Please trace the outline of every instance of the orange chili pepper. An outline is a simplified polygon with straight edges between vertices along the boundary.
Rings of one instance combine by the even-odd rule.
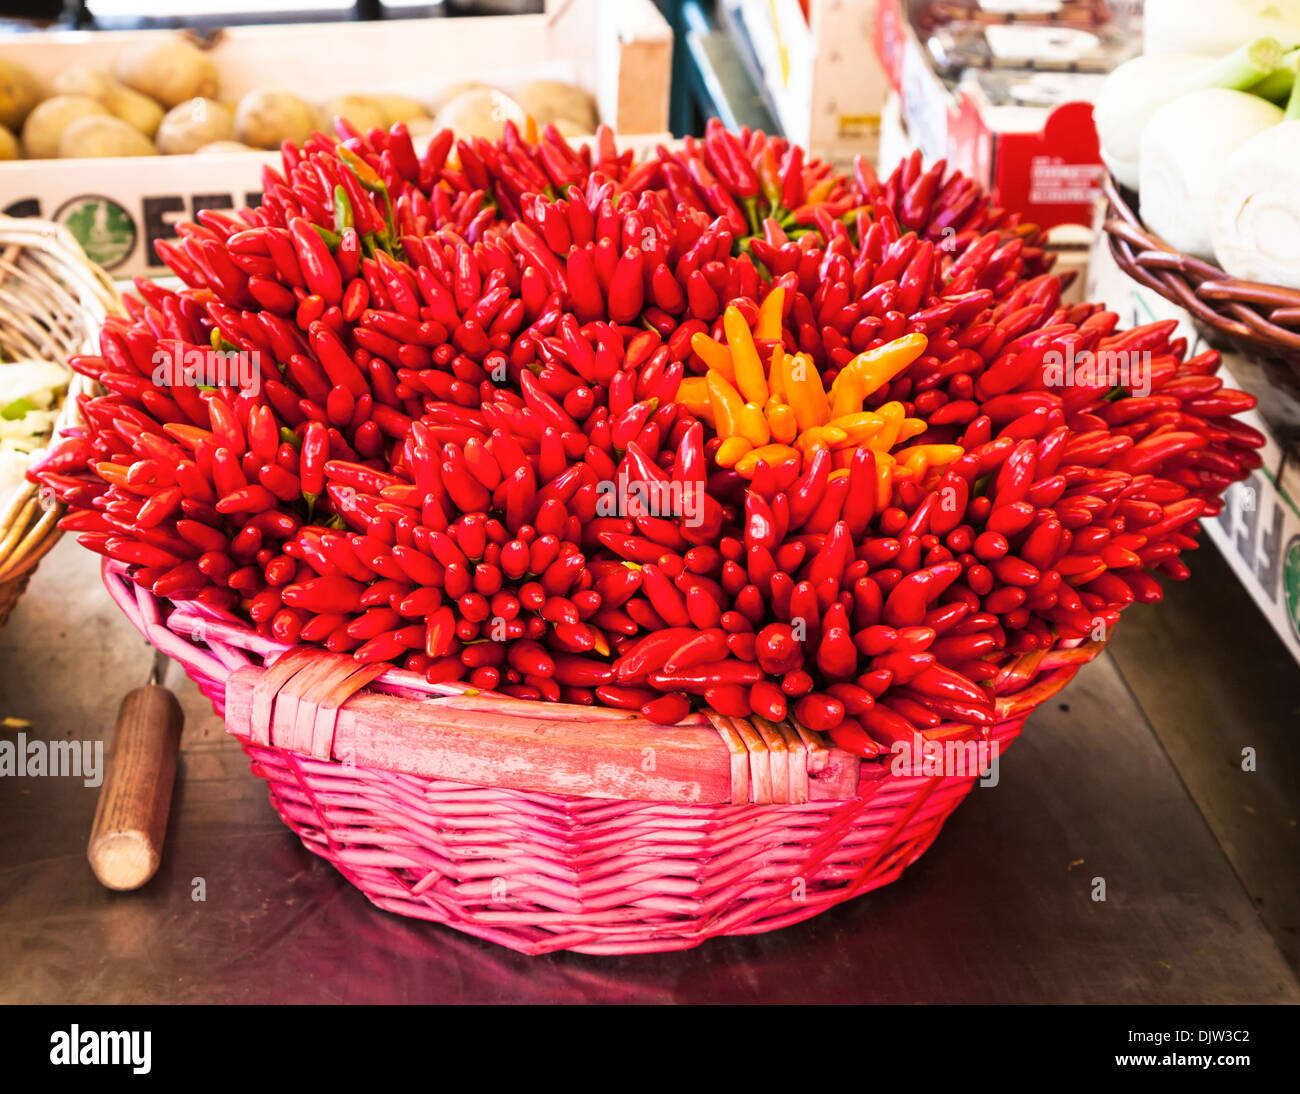
[[[781,444],[790,445],[798,435],[798,426],[793,410],[786,404],[769,401],[766,411],[767,420],[774,440]]]
[[[847,440],[847,433],[841,428],[830,426],[818,426],[802,431],[793,445],[807,456],[817,447],[833,448]]]
[[[713,369],[707,374],[707,384],[714,413],[717,432],[719,436],[725,439],[741,433],[741,422],[744,403],[739,394],[729,381]]]
[[[742,408],[740,420],[740,435],[745,436],[756,448],[768,444],[771,438],[770,430],[761,406],[752,402],[747,402]]]
[[[686,377],[680,383],[674,400],[682,405],[696,417],[707,421],[712,425],[714,421],[713,408],[706,377]]]
[[[827,425],[844,430],[847,439],[855,445],[869,444],[873,447],[880,447],[872,442],[887,424],[877,413],[862,411],[832,418]]]
[[[717,371],[730,383],[735,384],[736,380],[735,369],[731,355],[726,346],[719,343],[703,331],[694,333],[691,339],[692,350],[704,361],[710,371]]]
[[[732,436],[725,439],[719,447],[715,455],[715,462],[721,467],[732,467],[754,447],[742,436]]]
[[[785,384],[785,354],[783,345],[778,342],[773,348],[769,360],[768,379],[770,398],[788,405],[788,399]]]
[[[781,320],[783,315],[785,294],[783,288],[778,286],[771,291],[760,306],[757,320],[754,331],[754,338],[758,340],[770,340],[775,341],[781,339]]]
[[[878,408],[875,412],[882,420],[884,424],[871,447],[879,450],[888,451],[895,446],[906,413],[901,403],[897,402],[889,402]]]
[[[825,393],[820,376],[813,362],[807,355],[801,353],[784,359],[784,384],[789,404],[794,412],[801,431],[825,424],[829,418],[829,410]]]
[[[801,461],[800,453],[790,446],[781,444],[768,444],[753,449],[736,462],[734,469],[745,477],[752,477],[760,460],[774,468],[788,464],[799,465]]]
[[[858,412],[862,409],[865,394],[857,375],[852,368],[844,368],[838,375],[832,385],[830,396],[831,401],[830,414],[832,419]]]
[[[912,333],[858,355],[851,360],[847,368],[855,373],[865,397],[871,394],[905,369],[923,353],[929,343],[926,336],[919,333]]]
[[[749,328],[741,312],[733,304],[725,309],[723,320],[724,330],[734,369],[736,386],[746,401],[760,406],[767,401],[768,393],[767,379]]]

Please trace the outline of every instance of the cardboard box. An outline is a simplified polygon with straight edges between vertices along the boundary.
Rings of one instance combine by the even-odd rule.
[[[723,0],[722,15],[750,52],[754,75],[764,99],[786,137],[832,163],[837,169],[848,170],[857,154],[875,161],[882,108],[890,86],[872,47],[876,0],[815,0],[802,4],[797,0]]]
[[[233,101],[256,87],[286,88],[313,102],[344,93],[390,92],[432,101],[447,85],[471,79],[510,89],[535,77],[568,80],[593,91],[603,119],[637,146],[650,145],[667,130],[672,31],[651,0],[547,0],[545,13],[536,15],[233,27],[217,34],[210,53],[220,72],[222,100]],[[39,215],[67,224],[93,258],[119,278],[160,270],[152,242],[174,235],[175,222],[192,218],[200,208],[233,208],[259,199],[262,164],[278,162],[278,153],[203,155],[0,163],[0,210],[13,215]],[[0,38],[0,56],[17,61],[46,81],[78,61],[110,70],[126,43],[175,35],[172,31],[124,32],[57,32]]]
[[[1067,102],[1053,108],[992,105],[979,80],[969,76],[952,87],[937,75],[909,20],[907,0],[878,0],[874,41],[889,80],[899,95],[903,125],[928,161],[943,158],[990,189],[996,189],[1003,204],[1043,227],[1090,223],[1103,169],[1090,101]]]

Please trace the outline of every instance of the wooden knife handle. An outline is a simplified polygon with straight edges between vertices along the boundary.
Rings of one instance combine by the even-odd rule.
[[[164,686],[148,685],[134,689],[124,699],[119,710],[106,776],[100,792],[88,848],[89,863],[100,882],[112,890],[133,890],[143,885],[155,874],[160,861],[175,775],[183,715],[174,694]]]

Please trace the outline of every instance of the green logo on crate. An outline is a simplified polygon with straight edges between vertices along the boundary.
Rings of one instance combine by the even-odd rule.
[[[1282,587],[1291,627],[1297,638],[1300,639],[1300,535],[1292,537],[1285,550],[1283,560]]]
[[[107,270],[111,270],[125,261],[133,252],[137,237],[137,230],[134,220],[124,207],[109,198],[97,195],[82,195],[63,203],[53,218],[68,228],[76,238],[91,259]]]

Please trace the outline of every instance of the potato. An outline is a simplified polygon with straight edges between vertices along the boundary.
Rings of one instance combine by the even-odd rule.
[[[522,130],[526,121],[525,114],[515,101],[503,92],[488,87],[465,92],[448,102],[439,112],[435,120],[436,129],[451,128],[461,140],[477,137],[493,140],[502,137],[505,121],[512,121]]]
[[[34,159],[48,159],[58,157],[60,139],[65,129],[78,120],[93,116],[112,116],[103,104],[87,96],[79,95],[58,95],[42,101],[28,116],[21,132],[26,157]]]
[[[539,127],[563,118],[584,127],[586,132],[594,132],[599,120],[595,103],[590,94],[576,85],[550,80],[534,80],[523,85],[517,91],[515,97],[521,108],[535,119]]]
[[[55,92],[66,95],[83,95],[101,102],[111,114],[127,122],[149,137],[153,137],[163,117],[163,110],[153,99],[121,84],[106,72],[83,63],[71,66],[56,76],[51,85]]]
[[[20,151],[17,139],[9,129],[0,125],[0,161],[20,159]]]
[[[387,117],[382,107],[374,97],[363,95],[342,95],[334,98],[325,103],[322,109],[324,124],[329,133],[335,133],[333,121],[336,116],[340,116],[350,123],[353,128],[364,136],[372,127],[387,128]]]
[[[122,119],[109,116],[87,116],[73,122],[65,128],[59,142],[58,153],[61,158],[85,158],[157,155],[153,145],[145,135]]]
[[[202,155],[209,154],[215,154],[238,153],[260,151],[250,146],[234,140],[218,140],[202,146],[196,150],[196,154]]]
[[[101,100],[112,114],[131,125],[147,137],[154,137],[164,117],[164,110],[154,99],[123,85],[115,84]]]
[[[589,137],[594,135],[593,130],[587,128],[582,124],[560,116],[551,122],[562,136],[567,140]]]
[[[434,97],[432,113],[435,115],[452,100],[468,91],[487,90],[493,90],[488,84],[474,80],[464,80],[447,85]]]
[[[0,125],[13,131],[17,131],[41,98],[41,88],[35,76],[25,68],[11,61],[0,59]]]
[[[155,142],[159,152],[169,155],[193,153],[203,146],[214,142],[231,140],[234,136],[234,113],[228,105],[206,98],[195,98],[174,107],[165,115],[157,131]]]
[[[168,108],[195,97],[215,98],[218,90],[218,75],[214,64],[202,51],[183,39],[170,38],[140,42],[127,46],[118,57],[115,73],[121,83],[134,90],[149,96]]]
[[[248,92],[240,101],[235,112],[235,127],[237,136],[240,141],[258,148],[277,149],[285,139],[300,146],[317,127],[317,114],[308,103],[288,91],[255,90]]]
[[[432,116],[426,105],[415,99],[403,95],[379,94],[372,97],[379,105],[384,114],[387,127],[400,122],[407,123]]]
[[[118,83],[110,74],[87,63],[81,62],[70,66],[58,74],[51,82],[51,89],[55,94],[68,95],[81,95],[103,101],[110,89]]]

